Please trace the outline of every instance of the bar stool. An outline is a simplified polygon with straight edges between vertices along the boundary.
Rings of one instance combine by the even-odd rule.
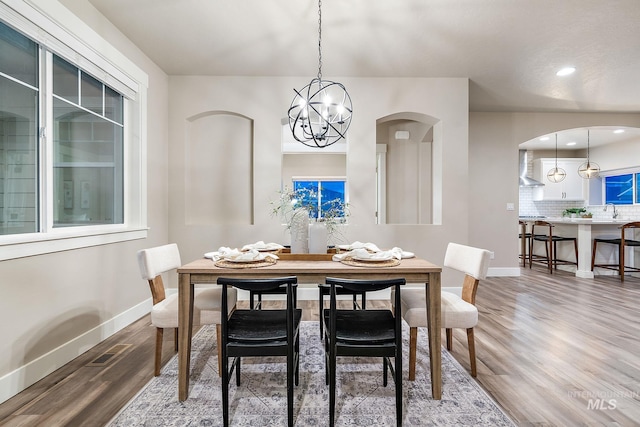
[[[598,267],[617,271],[620,277],[620,281],[624,283],[624,277],[625,271],[632,272],[640,272],[640,268],[631,266],[625,266],[625,247],[640,247],[640,241],[626,238],[626,231],[630,229],[632,234],[636,229],[640,228],[640,222],[630,222],[619,227],[621,231],[621,237],[608,239],[606,238],[595,238],[593,241],[591,270],[594,271],[594,267]],[[618,264],[595,264],[596,252],[598,243],[604,243],[616,245],[618,248]]]
[[[530,244],[531,233],[527,233],[527,222],[520,220],[519,219],[519,223],[521,230],[518,236],[520,240],[521,246],[519,257],[522,261],[522,266],[526,268],[526,262],[528,258],[528,248]]]
[[[531,268],[533,262],[546,264],[551,275],[555,266],[556,271],[558,265],[577,265],[578,257],[577,237],[566,237],[554,235],[553,232],[554,225],[546,221],[535,221],[532,226],[529,250],[529,267]],[[558,259],[557,254],[557,246],[558,242],[569,242],[573,240],[575,253],[575,262],[566,260]],[[545,256],[534,254],[534,241],[544,242],[546,254]],[[536,225],[540,230],[540,227],[545,227],[549,230],[544,234],[536,234]]]

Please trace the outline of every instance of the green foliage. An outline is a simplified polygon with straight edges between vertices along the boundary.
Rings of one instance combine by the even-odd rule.
[[[582,214],[586,213],[587,211],[585,207],[580,207],[582,208],[568,208],[563,211],[562,216],[571,216],[571,214],[581,215]]]

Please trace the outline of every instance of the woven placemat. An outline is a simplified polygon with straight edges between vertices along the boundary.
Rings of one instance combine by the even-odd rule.
[[[359,267],[391,267],[396,266],[400,264],[400,260],[393,258],[389,260],[379,261],[363,261],[354,259],[351,257],[347,257],[340,261],[341,262],[347,265]]]
[[[277,259],[270,257],[266,257],[264,260],[248,262],[241,262],[243,263],[235,262],[231,262],[227,260],[222,259],[215,262],[215,266],[221,268],[243,269],[250,268],[257,268],[269,266],[275,264],[277,261]]]

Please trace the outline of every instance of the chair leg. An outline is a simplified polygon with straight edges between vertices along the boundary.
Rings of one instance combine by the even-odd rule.
[[[336,390],[336,359],[335,348],[331,345],[329,352],[329,390],[330,420],[329,425],[334,427],[335,423],[335,412],[336,396],[335,397]]]
[[[415,381],[416,367],[417,345],[417,339],[418,327],[410,327],[409,356],[409,381]]]
[[[452,329],[450,328],[446,328],[446,346],[448,351],[452,351]]]
[[[219,376],[222,376],[222,339],[221,324],[216,324],[216,338],[217,344],[218,362]]]
[[[396,356],[394,362],[395,364],[394,369],[395,375],[396,401],[396,423],[397,427],[401,427],[402,425],[403,399],[402,401],[403,394],[402,375],[402,350],[401,345],[396,347]]]
[[[174,352],[178,352],[179,348],[178,330],[178,328],[174,328]]]
[[[595,262],[597,245],[597,241],[594,239],[592,247],[592,254],[591,267],[591,271],[594,271],[595,266]]]
[[[475,378],[477,374],[476,359],[475,349],[474,334],[474,328],[467,328],[467,336],[470,359],[471,376]]]
[[[156,341],[155,356],[154,375],[159,377],[161,368],[162,351],[163,337],[163,328],[156,328]]]
[[[386,387],[388,383],[388,370],[389,362],[387,358],[388,357],[383,357],[383,387]]]
[[[229,372],[228,359],[226,351],[223,348],[222,353],[222,395],[223,417],[223,426],[226,427],[229,425],[229,381],[230,383]]]
[[[235,358],[235,362],[236,378],[236,386],[238,386],[239,388],[241,381],[241,357],[239,356]]]
[[[324,306],[323,301],[324,301],[322,288],[321,290],[320,286],[318,289],[319,297],[318,304],[319,302],[319,324],[320,334],[321,340],[323,337],[323,310]]]
[[[294,378],[296,370],[294,365],[295,359],[294,349],[295,343],[293,345],[289,344],[287,352],[287,366],[286,370],[287,376],[287,405],[288,427],[293,427],[293,406]]]

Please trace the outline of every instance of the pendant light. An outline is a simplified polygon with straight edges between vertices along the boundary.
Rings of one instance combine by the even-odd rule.
[[[587,161],[581,165],[578,169],[578,173],[582,178],[586,179],[590,179],[595,178],[599,176],[600,169],[599,165],[595,163],[590,161],[589,129],[588,131],[587,150]]]
[[[340,83],[322,79],[322,51],[321,47],[322,25],[321,0],[318,3],[319,26],[318,35],[318,73],[316,78],[312,79],[310,83],[300,90],[293,89],[296,94],[288,110],[289,123],[294,139],[308,146],[316,148],[324,148],[344,138],[351,122],[352,112],[351,99],[344,86]]]
[[[564,180],[566,176],[566,172],[563,168],[558,168],[558,159],[557,136],[557,132],[555,135],[555,167],[549,170],[547,177],[550,182],[558,183]]]

